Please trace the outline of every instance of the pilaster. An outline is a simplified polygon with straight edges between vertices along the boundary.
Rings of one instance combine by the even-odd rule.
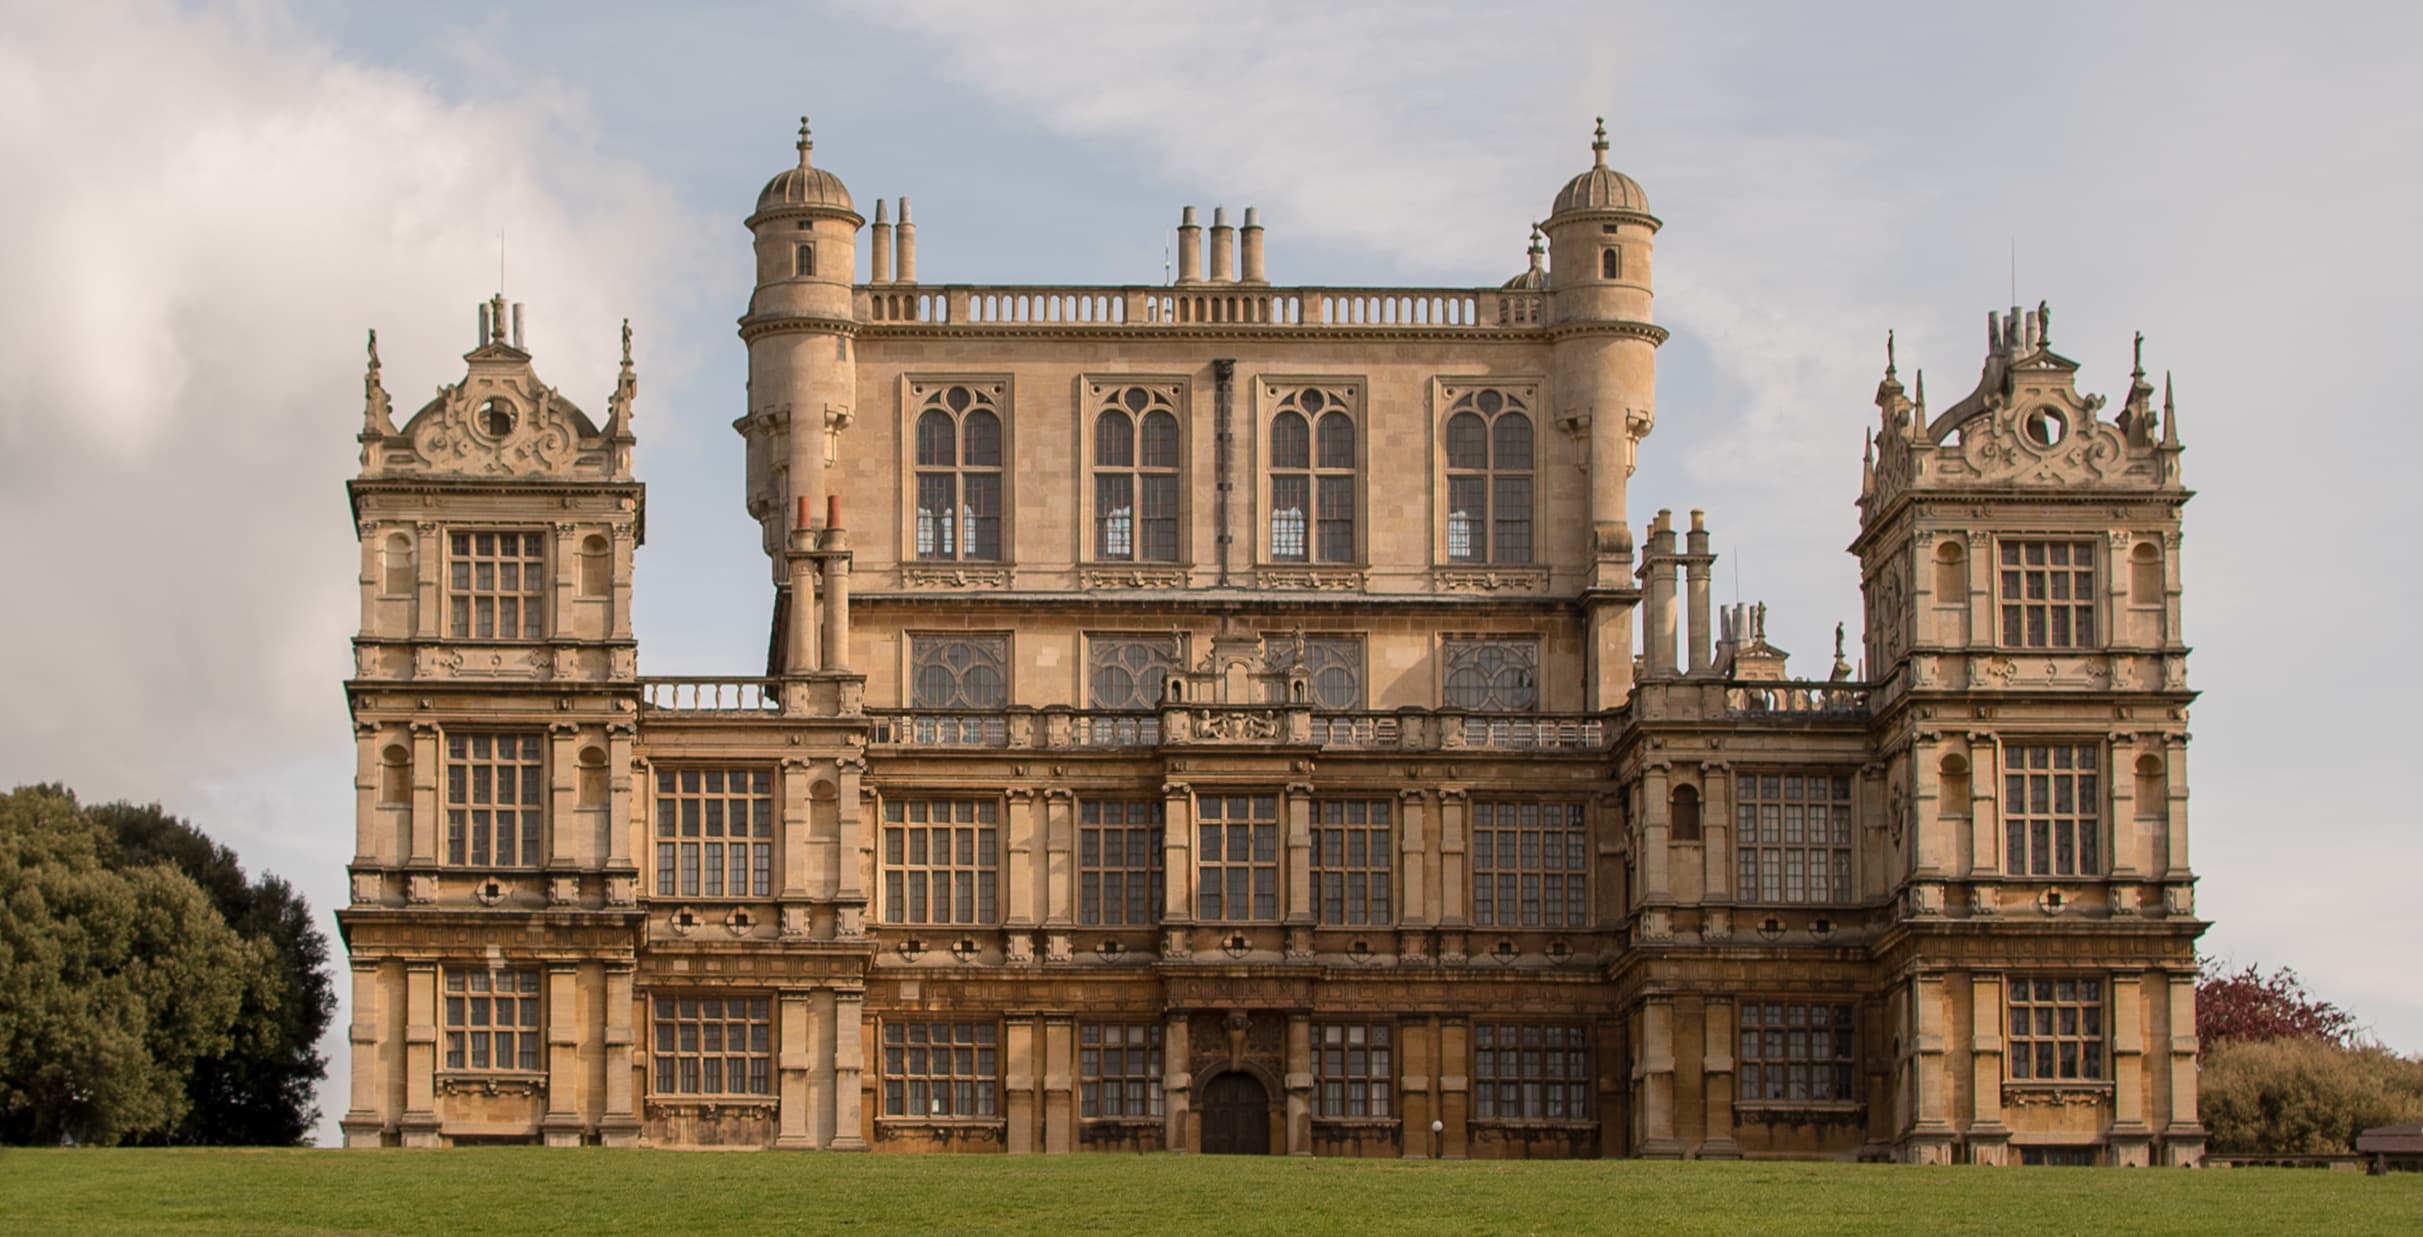
[[[835,992],[834,1037],[834,1136],[827,1145],[833,1150],[867,1150],[861,1113],[862,1099],[864,1018],[862,989],[842,989]]]

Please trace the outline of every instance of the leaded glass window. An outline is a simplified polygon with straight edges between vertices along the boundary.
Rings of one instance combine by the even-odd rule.
[[[922,709],[999,709],[1008,704],[1008,680],[1009,636],[1005,634],[911,636],[911,707]]]
[[[2006,872],[2014,876],[2083,876],[2101,872],[2099,748],[2090,744],[2008,745],[2003,752],[2005,790],[2003,812],[2006,835]]]
[[[1532,560],[1534,437],[1526,392],[1487,388],[1458,395],[1452,404],[1446,425],[1447,495],[1446,551],[1449,562],[1526,564]]]
[[[1181,640],[1178,636],[1087,636],[1089,708],[1119,710],[1147,710],[1159,707],[1167,675],[1183,667]]]
[[[997,384],[916,385],[911,391],[919,409],[914,424],[916,510],[915,519],[915,556],[922,560],[1000,561],[1002,555],[1003,477],[1003,425],[1000,407],[1004,387]]]
[[[1538,709],[1539,645],[1529,639],[1449,639],[1442,643],[1445,703],[1450,707],[1478,711],[1526,712]]]
[[[1173,388],[1140,385],[1096,390],[1098,399],[1094,428],[1094,556],[1101,561],[1177,562],[1179,557],[1180,433]]]
[[[1786,772],[1741,772],[1735,777],[1738,896],[1745,901],[1777,903],[1850,902],[1853,888],[1851,776],[1845,774]]]
[[[1357,559],[1358,459],[1355,399],[1349,390],[1319,387],[1271,388],[1278,409],[1270,423],[1270,502],[1268,558],[1280,562],[1350,563]]]

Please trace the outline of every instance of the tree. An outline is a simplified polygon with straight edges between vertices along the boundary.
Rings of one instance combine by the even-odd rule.
[[[242,936],[266,944],[273,954],[276,981],[268,991],[250,996],[240,1010],[230,1047],[197,1060],[188,1083],[189,1106],[183,1120],[146,1140],[178,1144],[295,1144],[305,1140],[319,1116],[313,1098],[327,1066],[317,1047],[335,1012],[336,997],[328,969],[329,947],[307,904],[286,881],[271,875],[248,881],[233,852],[158,805],[118,803],[91,808],[91,817],[114,835],[121,865],[167,863],[187,875],[209,895],[225,922]]]
[[[2266,976],[2253,963],[2236,972],[2226,971],[2224,963],[2207,959],[2197,990],[2197,1035],[2207,1050],[2229,1042],[2280,1039],[2306,1039],[2337,1046],[2349,1044],[2357,1030],[2355,1016],[2335,1005],[2310,996],[2293,970],[2284,967]]]
[[[2282,1036],[2269,1038],[2228,1040],[2207,1049],[2200,1069],[2199,1110],[2215,1152],[2251,1154],[2343,1154],[2353,1151],[2355,1135],[2367,1128],[2423,1118],[2423,1062],[2404,1058],[2376,1045],[2349,1048],[2317,1036]]]
[[[32,786],[0,797],[0,993],[0,1142],[110,1144],[174,1127],[189,1109],[188,1082],[196,1061],[229,1048],[239,1012],[248,1001],[277,1001],[270,948],[233,932],[195,881],[166,865],[116,866],[113,840],[62,788]]]

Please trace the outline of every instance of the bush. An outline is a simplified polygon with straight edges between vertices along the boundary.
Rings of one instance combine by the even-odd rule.
[[[2380,1046],[2345,1047],[2315,1037],[2283,1037],[2257,1040],[2226,1040],[2204,1052],[2200,1083],[2200,1111],[2215,1152],[2226,1154],[2343,1154],[2353,1152],[2356,1135],[2366,1128],[2423,1119],[2423,1061],[2402,1057]]]

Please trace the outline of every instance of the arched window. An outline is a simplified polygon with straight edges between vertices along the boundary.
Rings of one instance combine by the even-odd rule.
[[[411,800],[411,757],[408,749],[401,743],[385,747],[381,755],[379,786],[379,803],[386,806],[408,806]]]
[[[1617,280],[1623,277],[1622,251],[1620,246],[1609,246],[1602,249],[1601,278],[1608,280]]]
[[[1135,386],[1110,390],[1098,406],[1094,442],[1095,493],[1095,558],[1105,561],[1178,562],[1179,434],[1172,390]]]
[[[1702,836],[1701,802],[1698,790],[1690,785],[1674,787],[1670,797],[1670,841],[1700,841]]]
[[[416,592],[417,576],[415,549],[412,538],[407,533],[397,532],[389,535],[385,542],[382,558],[382,593],[391,596],[407,596]]]
[[[1532,561],[1532,523],[1534,454],[1533,427],[1524,397],[1495,388],[1461,394],[1452,405],[1446,427],[1448,504],[1446,544],[1448,562],[1525,564]]]
[[[813,277],[816,273],[816,257],[814,243],[801,242],[796,245],[794,275],[798,277]]]
[[[956,384],[925,389],[915,430],[916,507],[915,554],[921,560],[999,561],[1002,556],[1002,425],[998,410],[1000,388]]]
[[[1272,561],[1346,563],[1356,561],[1357,479],[1356,429],[1350,398],[1341,392],[1307,387],[1275,391],[1280,409],[1271,422],[1269,556]]]
[[[587,598],[601,598],[608,595],[611,578],[609,545],[605,537],[593,534],[583,540],[580,553],[580,594]]]

